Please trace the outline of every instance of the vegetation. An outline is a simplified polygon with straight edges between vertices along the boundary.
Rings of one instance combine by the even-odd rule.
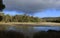
[[[25,15],[27,16],[23,15],[18,15],[12,16],[8,14],[6,16],[4,13],[0,13],[0,22],[40,22],[41,19],[37,17],[29,16]]]
[[[14,31],[8,31],[0,30],[0,38],[24,38],[24,34],[20,32]]]
[[[46,32],[47,31],[42,31],[35,33],[34,32],[32,38],[60,38],[60,31],[53,30],[49,30]],[[28,36],[24,36],[27,34],[23,34],[25,33],[18,31],[20,32],[16,31],[10,31],[0,30],[0,38],[27,38],[31,36],[31,35],[27,37]]]
[[[3,5],[3,0],[0,0],[0,11],[4,11],[3,10],[5,7],[4,3]]]
[[[46,18],[41,18],[47,22],[53,22],[60,23],[60,17],[44,17]]]
[[[53,22],[60,23],[60,17],[50,17],[40,18],[31,16],[23,15],[18,15],[12,16],[8,14],[5,15],[4,13],[0,13],[0,22]]]
[[[33,38],[60,38],[60,31],[53,30],[49,30],[46,32],[47,31],[42,31],[38,32],[33,35]]]

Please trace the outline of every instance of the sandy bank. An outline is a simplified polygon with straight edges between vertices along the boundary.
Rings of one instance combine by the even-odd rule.
[[[2,22],[4,23],[2,23],[1,21],[0,26],[1,24],[4,25],[10,25],[14,26],[12,25],[16,26],[14,25],[25,26],[60,26],[60,23],[58,23],[46,22],[34,23],[29,23],[23,22],[25,23],[13,22],[9,23],[11,22],[7,23]]]

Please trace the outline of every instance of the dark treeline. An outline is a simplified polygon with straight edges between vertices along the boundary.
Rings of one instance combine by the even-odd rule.
[[[44,17],[46,18],[41,18],[47,22],[53,22],[60,23],[60,17]]]
[[[40,22],[40,18],[31,16],[23,15],[18,15],[12,16],[8,14],[5,15],[4,13],[0,13],[0,22]]]
[[[42,31],[34,33],[33,34],[32,38],[60,38],[60,31],[53,30],[49,30],[46,32],[47,31]],[[12,30],[10,31],[6,31],[0,30],[0,38],[27,38],[27,36],[24,35],[27,35],[21,32],[13,31]],[[29,35],[28,37],[29,38]]]

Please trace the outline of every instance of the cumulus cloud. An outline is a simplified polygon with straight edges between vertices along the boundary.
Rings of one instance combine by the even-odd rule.
[[[3,2],[6,6],[6,8],[4,9],[9,10],[22,11],[26,13],[34,13],[38,11],[42,11],[48,9],[60,9],[60,0],[3,0]]]

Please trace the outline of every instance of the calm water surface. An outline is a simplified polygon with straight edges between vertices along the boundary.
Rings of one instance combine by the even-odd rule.
[[[43,31],[54,30],[60,31],[60,27],[58,26],[52,26],[54,27],[50,26],[43,26],[35,27],[34,25],[34,27],[22,28],[21,27],[17,29],[16,27],[12,26],[11,26],[7,29],[10,30],[16,30],[21,31],[25,30],[37,32],[38,31]]]

